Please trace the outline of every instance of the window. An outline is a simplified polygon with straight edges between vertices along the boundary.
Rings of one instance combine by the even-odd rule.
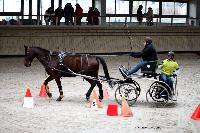
[[[146,3],[145,1],[133,1],[133,9],[132,13],[135,14],[137,14],[137,10],[140,4],[141,5],[143,6],[142,13],[145,13],[146,6],[145,2]]]
[[[92,7],[92,0],[77,0],[77,4],[78,2],[82,8],[84,13],[87,13],[89,9],[89,7]],[[74,4],[73,6],[75,6]]]
[[[106,0],[106,13],[109,14],[115,14],[115,0]]]
[[[174,2],[162,2],[162,15],[174,15]]]
[[[0,0],[0,12],[21,12],[21,0]]]
[[[117,0],[116,3],[116,14],[129,14],[129,1],[125,1]]]
[[[159,12],[159,2],[154,2],[148,1],[147,3],[147,7],[146,12],[147,12],[149,7],[151,7],[153,11],[153,14],[157,14],[158,16]]]
[[[175,2],[175,15],[187,15],[187,3],[183,3]]]

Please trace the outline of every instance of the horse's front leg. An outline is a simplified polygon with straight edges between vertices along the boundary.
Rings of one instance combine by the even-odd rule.
[[[56,77],[58,78],[55,78],[57,85],[59,89],[60,95],[57,99],[56,101],[61,101],[64,96],[63,95],[62,87],[61,84],[60,77]]]
[[[49,82],[54,79],[51,75],[44,81],[45,88],[46,90],[46,92],[50,99],[52,96],[52,92],[51,94],[48,86],[48,82]]]

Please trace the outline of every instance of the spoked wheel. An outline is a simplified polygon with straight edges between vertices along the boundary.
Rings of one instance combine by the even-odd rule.
[[[146,98],[147,102],[153,105],[159,106],[162,105],[160,106],[165,106],[167,103],[169,99],[169,94],[167,89],[163,86],[159,84],[158,83],[158,82],[154,83],[153,83],[148,90],[146,94]]]
[[[126,100],[130,107],[131,106],[136,102],[136,101],[138,97],[138,95],[137,91],[136,86],[132,85],[134,84],[125,83],[121,85],[116,89],[115,94],[115,99],[117,102],[117,103],[121,105],[122,102],[121,101],[123,96],[124,96]]]

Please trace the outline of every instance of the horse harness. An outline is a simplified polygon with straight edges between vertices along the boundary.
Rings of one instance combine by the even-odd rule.
[[[58,52],[54,53],[53,51],[53,54],[50,50],[49,54],[48,63],[47,62],[49,68],[59,71],[61,74],[62,72],[67,73],[67,72],[61,70],[61,67],[65,67],[68,71],[69,69],[70,74],[74,73],[72,70],[65,65],[64,64],[64,59],[66,56],[75,55],[77,54],[75,53],[70,53],[62,52],[56,53]],[[52,55],[53,56],[58,56],[58,63],[59,69],[56,69],[54,66],[53,69],[50,63]],[[84,54],[80,54],[81,56],[80,55],[81,60],[80,58],[81,64],[81,68],[80,70],[82,71],[77,72],[80,74],[84,72],[83,67],[83,58],[85,55],[87,62],[88,67],[90,65],[89,63],[88,54],[82,55]]]

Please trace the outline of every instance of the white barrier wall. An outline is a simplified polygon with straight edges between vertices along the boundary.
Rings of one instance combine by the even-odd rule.
[[[153,37],[153,42],[158,52],[173,50],[174,51],[200,51],[200,40],[199,42],[200,34],[200,28],[196,27],[131,27],[127,28],[119,27],[71,27],[63,26],[65,27],[45,26],[0,26],[0,55],[24,55],[24,45],[33,46],[37,46],[51,50],[59,51],[78,52],[93,52],[101,53],[114,52],[119,52],[140,51],[143,47],[143,39],[147,36]]]

